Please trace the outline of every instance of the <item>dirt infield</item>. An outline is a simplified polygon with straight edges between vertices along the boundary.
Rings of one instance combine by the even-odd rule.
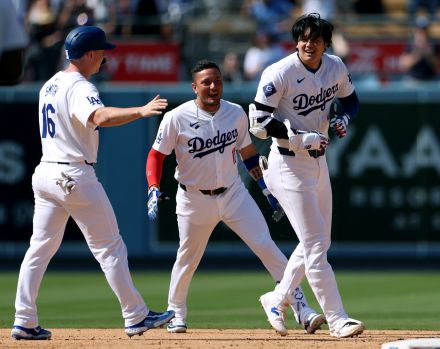
[[[122,329],[52,329],[53,337],[51,341],[18,341],[10,339],[10,329],[0,329],[0,349],[19,348],[72,349],[84,348],[103,349],[146,349],[168,349],[172,348],[187,349],[238,349],[242,348],[263,349],[279,349],[283,348],[298,349],[379,349],[383,343],[397,340],[415,338],[440,338],[440,331],[388,331],[368,330],[358,338],[338,339],[328,336],[328,331],[323,330],[314,335],[306,335],[301,331],[290,331],[286,337],[281,337],[270,330],[253,330],[231,329],[226,330],[206,329],[191,329],[185,334],[170,334],[164,329],[157,329],[148,331],[142,336],[137,336],[130,339],[125,335]]]

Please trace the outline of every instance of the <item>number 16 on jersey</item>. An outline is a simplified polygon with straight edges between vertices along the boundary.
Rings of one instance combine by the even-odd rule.
[[[42,133],[41,138],[46,138],[48,132],[51,138],[53,138],[55,134],[55,124],[54,119],[50,116],[55,115],[55,110],[52,104],[44,104],[43,108],[42,109]]]

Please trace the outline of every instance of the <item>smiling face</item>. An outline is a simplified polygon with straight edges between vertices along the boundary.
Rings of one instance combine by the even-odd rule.
[[[219,70],[215,68],[208,68],[195,73],[194,72],[192,87],[197,96],[196,101],[197,105],[202,109],[209,112],[215,112],[219,109],[220,105],[220,101],[222,96],[223,90],[223,83],[222,76]]]
[[[299,37],[297,44],[298,53],[301,60],[307,67],[313,69],[317,69],[319,66],[322,54],[323,54],[327,47],[327,45],[324,40],[322,36],[315,37],[310,34],[310,27],[303,35]]]
[[[325,50],[331,46],[332,40],[333,25],[329,22],[321,18],[319,14],[315,13],[311,13],[302,16],[296,21],[292,27],[292,37],[296,43],[299,57],[306,67],[314,70],[319,68],[321,58]]]

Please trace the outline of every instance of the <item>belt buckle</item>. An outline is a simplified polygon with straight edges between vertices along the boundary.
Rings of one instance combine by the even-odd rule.
[[[228,189],[224,187],[218,187],[220,188],[212,189],[200,189],[200,192],[205,195],[214,196],[215,196],[219,195],[223,193]]]
[[[221,188],[216,188],[218,189],[211,189],[199,190],[203,193],[201,194],[212,196],[216,196],[222,193]]]
[[[219,195],[223,193],[227,190],[225,187],[220,187],[218,188],[213,191],[214,193],[214,195]]]

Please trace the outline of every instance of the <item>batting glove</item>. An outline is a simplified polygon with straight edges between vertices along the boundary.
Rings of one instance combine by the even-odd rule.
[[[272,218],[275,222],[279,222],[284,215],[285,214],[283,209],[276,198],[270,193],[268,189],[264,190],[263,191],[263,192],[271,206],[273,211]]]
[[[347,127],[350,120],[350,118],[348,114],[341,114],[343,115],[338,115],[331,119],[330,122],[330,126],[338,137],[341,138],[345,137],[347,133]]]
[[[300,150],[319,150],[324,149],[328,146],[329,140],[326,136],[314,130],[309,132],[300,130],[293,130],[290,125],[290,121],[286,118],[283,122],[287,129],[289,142],[289,150],[294,152]]]
[[[168,200],[171,198],[165,194],[161,192],[160,191],[157,187],[151,187],[148,192],[148,204],[147,202],[148,216],[150,220],[150,221],[154,221],[156,219],[158,210],[158,203],[164,200]]]
[[[59,185],[66,195],[69,195],[72,191],[75,188],[76,184],[75,180],[69,175],[64,172],[61,172],[61,174],[62,178],[58,178],[56,181],[56,184]]]

